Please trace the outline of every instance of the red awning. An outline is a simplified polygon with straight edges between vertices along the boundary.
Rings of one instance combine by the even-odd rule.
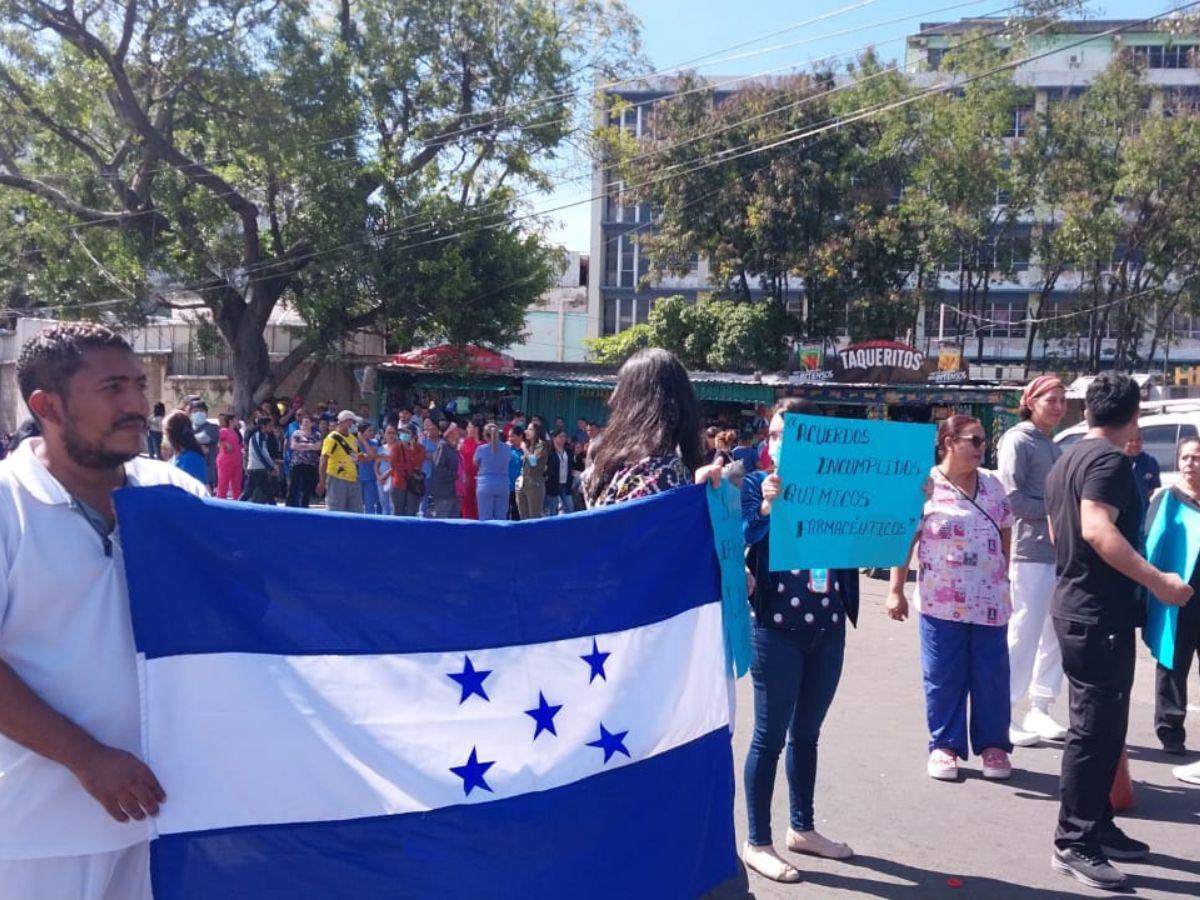
[[[420,349],[394,355],[394,365],[410,368],[432,370],[467,370],[477,372],[507,372],[514,371],[516,367],[513,359],[503,354],[472,345],[455,346],[451,345],[443,345],[435,347]]]

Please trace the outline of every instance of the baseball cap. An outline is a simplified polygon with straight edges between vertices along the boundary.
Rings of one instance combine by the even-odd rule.
[[[340,424],[345,421],[357,421],[358,417],[357,414],[349,410],[343,410],[338,413],[336,421]]]

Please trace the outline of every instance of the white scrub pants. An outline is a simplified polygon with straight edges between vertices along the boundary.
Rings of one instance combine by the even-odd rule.
[[[1056,581],[1055,564],[1021,561],[1012,561],[1009,572],[1013,608],[1007,634],[1010,662],[1010,699],[1015,705],[1027,696],[1033,701],[1049,703],[1057,696],[1061,688],[1063,673],[1061,651],[1049,612]]]
[[[149,844],[144,842],[122,850],[94,855],[13,860],[0,860],[0,900],[152,900],[149,866]]]

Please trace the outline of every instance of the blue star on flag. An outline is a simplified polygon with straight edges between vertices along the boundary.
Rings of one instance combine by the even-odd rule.
[[[587,662],[591,668],[589,681],[589,685],[598,676],[606,681],[606,674],[604,668],[605,662],[611,654],[608,652],[599,652],[596,640],[594,637],[592,652],[587,655],[582,655],[580,658]]]
[[[468,656],[464,656],[464,670],[460,673],[447,673],[448,677],[457,682],[461,687],[460,705],[466,701],[473,694],[478,695],[486,701],[491,701],[483,687],[484,680],[491,674],[492,670],[476,670]]]
[[[489,792],[493,792],[492,788],[485,781],[484,774],[494,765],[494,761],[482,762],[478,760],[476,749],[473,747],[467,762],[463,766],[450,767],[450,771],[463,779],[464,794],[468,796],[476,786]]]
[[[533,737],[534,741],[543,731],[547,731],[553,735],[557,736],[553,717],[562,709],[562,705],[551,705],[547,703],[543,693],[539,691],[539,705],[536,709],[526,710],[525,714],[533,718],[536,724],[536,729]]]
[[[600,727],[600,738],[596,741],[588,742],[587,746],[596,747],[604,750],[604,763],[608,762],[615,753],[619,752],[631,759],[631,755],[624,745],[623,741],[627,734],[628,730],[615,733],[610,733],[601,722]]]

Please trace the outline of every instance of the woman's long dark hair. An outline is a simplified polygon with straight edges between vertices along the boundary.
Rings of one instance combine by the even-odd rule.
[[[541,449],[546,442],[546,428],[539,422],[532,422],[527,426],[526,431],[534,431],[534,439],[528,451],[539,455],[542,451]]]
[[[180,410],[175,410],[164,421],[164,432],[168,443],[177,455],[190,450],[203,454],[200,446],[194,435],[193,427],[188,414]]]
[[[678,453],[687,469],[694,471],[705,463],[699,407],[686,369],[672,353],[658,348],[651,348],[637,352],[618,371],[617,383],[609,402],[611,414],[603,434],[591,451],[592,470],[587,489],[591,501],[598,499],[618,471],[625,466],[645,458]]]

